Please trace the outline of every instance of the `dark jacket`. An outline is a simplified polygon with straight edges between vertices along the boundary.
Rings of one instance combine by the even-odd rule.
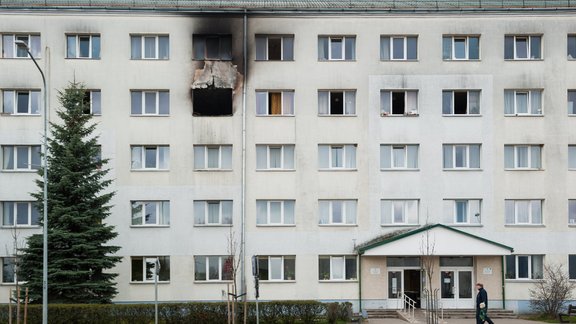
[[[480,303],[484,303],[485,304],[485,308],[487,311],[488,305],[488,298],[486,290],[482,288],[480,288],[476,297],[476,307],[479,311],[480,307]]]

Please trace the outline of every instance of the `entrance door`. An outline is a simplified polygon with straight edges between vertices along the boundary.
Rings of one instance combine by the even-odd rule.
[[[459,268],[457,269],[441,269],[441,296],[445,308],[471,308],[474,306],[473,299],[473,290],[472,269]]]
[[[388,299],[398,299],[399,307],[401,307],[401,299],[403,294],[413,299],[416,303],[415,307],[420,308],[420,295],[421,287],[420,285],[421,281],[420,270],[414,269],[400,269],[388,272]]]

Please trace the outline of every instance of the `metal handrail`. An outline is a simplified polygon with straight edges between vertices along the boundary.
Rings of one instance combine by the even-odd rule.
[[[416,301],[411,298],[405,294],[402,294],[403,305],[402,309],[404,313],[406,313],[409,318],[410,318],[412,322],[415,320],[415,311]]]

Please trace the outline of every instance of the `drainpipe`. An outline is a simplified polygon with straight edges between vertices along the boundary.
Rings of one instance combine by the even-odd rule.
[[[505,256],[502,256],[501,261],[501,270],[502,294],[502,308],[505,309],[506,309],[505,304],[506,306],[505,289],[505,277],[504,260]]]
[[[246,190],[246,98],[247,82],[248,78],[247,73],[247,17],[246,10],[244,10],[243,21],[243,71],[244,79],[242,93],[242,164],[241,187],[241,251],[240,255],[241,261],[241,292],[242,294],[246,293],[246,283],[245,258],[246,252],[245,248],[246,244],[246,233],[245,214],[246,200],[245,196]],[[247,299],[244,294],[244,299]]]
[[[362,275],[362,265],[361,258],[362,254],[360,253],[358,253],[358,292],[359,312],[360,316],[362,313],[362,279],[361,281]]]

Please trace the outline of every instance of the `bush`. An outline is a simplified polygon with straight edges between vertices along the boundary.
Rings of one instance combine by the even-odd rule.
[[[575,286],[568,277],[567,272],[563,269],[562,265],[554,264],[549,265],[545,265],[544,270],[543,279],[535,282],[533,289],[530,289],[530,294],[531,298],[530,303],[533,310],[538,313],[546,315],[551,318],[555,318],[562,309],[564,307],[565,301],[571,299],[572,291]]]

